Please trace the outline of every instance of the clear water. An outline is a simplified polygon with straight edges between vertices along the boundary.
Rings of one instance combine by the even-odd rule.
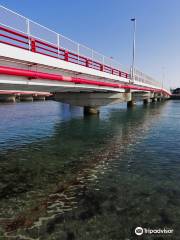
[[[155,229],[164,227],[174,229],[173,235],[167,237],[167,239],[180,239],[180,101],[174,101],[152,104],[148,106],[138,105],[132,109],[127,109],[126,105],[120,104],[101,108],[100,116],[83,117],[82,109],[51,101],[43,102],[8,104],[0,104],[0,233],[1,239],[16,239],[100,240],[137,240],[133,230],[138,226]],[[143,235],[137,239],[166,239],[164,236]]]

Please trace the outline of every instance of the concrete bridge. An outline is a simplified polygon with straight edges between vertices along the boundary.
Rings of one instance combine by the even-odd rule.
[[[51,96],[53,95],[47,92],[42,92],[26,91],[22,91],[4,90],[0,90],[0,102],[8,102],[25,101],[43,101],[47,98]]]
[[[162,87],[158,81],[135,69],[135,76],[132,80],[128,70],[123,70],[120,64],[112,59],[105,56],[85,46],[75,42],[57,33],[0,5],[0,90],[27,91],[50,92],[54,94],[56,100],[70,104],[84,107],[86,113],[97,113],[100,106],[121,102],[127,102],[128,106],[132,106],[135,101],[143,100],[145,104],[151,101],[155,101],[168,98],[171,94],[168,90]]]

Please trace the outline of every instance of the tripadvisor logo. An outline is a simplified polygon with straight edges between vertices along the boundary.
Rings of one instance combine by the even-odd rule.
[[[141,227],[136,227],[135,232],[135,234],[139,236],[143,234],[143,228]]]
[[[135,233],[137,236],[141,236],[143,234],[171,234],[175,231],[172,229],[165,229],[167,228],[159,229],[161,228],[157,229],[152,229],[148,228],[136,227],[135,229]]]

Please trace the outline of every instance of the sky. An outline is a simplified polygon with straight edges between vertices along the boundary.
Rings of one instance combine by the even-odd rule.
[[[164,86],[175,88],[180,86],[180,0],[44,0],[1,0],[0,4],[29,18],[78,42],[90,47],[107,56],[112,57],[118,61],[124,66],[128,68],[131,66],[132,59],[133,26],[130,19],[135,17],[137,22],[136,41],[136,50],[135,67],[145,73],[155,78],[159,81],[164,81]]]

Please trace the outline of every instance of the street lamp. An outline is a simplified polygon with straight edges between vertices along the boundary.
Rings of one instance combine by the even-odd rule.
[[[136,41],[136,18],[132,18],[131,20],[133,23],[133,52],[132,59],[131,74],[131,81],[133,82],[135,78],[135,67],[134,69],[135,61],[135,55]]]
[[[165,76],[165,67],[162,67],[162,87],[161,85],[162,89],[164,88]]]

